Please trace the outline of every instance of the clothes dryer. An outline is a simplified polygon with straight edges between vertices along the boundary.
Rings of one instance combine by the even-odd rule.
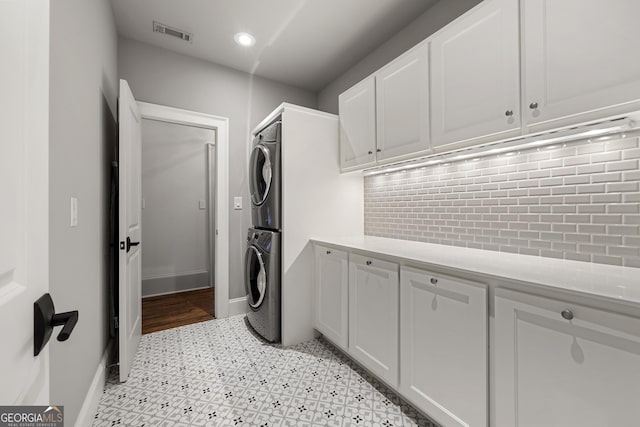
[[[253,141],[251,154],[249,162],[249,181],[252,210],[252,227],[275,230],[281,230],[281,122],[279,118],[256,135]]]

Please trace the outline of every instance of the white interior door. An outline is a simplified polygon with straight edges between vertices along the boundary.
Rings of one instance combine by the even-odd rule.
[[[0,113],[0,323],[2,327],[2,349],[0,353],[0,404],[49,404],[49,355],[47,346],[38,356],[34,357],[33,303],[48,290],[48,186],[49,68],[49,2],[45,0],[0,0]]]
[[[119,116],[119,242],[120,246],[119,267],[119,363],[120,381],[126,381],[133,363],[141,334],[141,158],[141,117],[138,107],[127,82],[120,79]]]

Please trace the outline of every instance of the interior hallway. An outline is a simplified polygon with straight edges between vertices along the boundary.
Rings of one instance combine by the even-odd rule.
[[[214,319],[214,287],[165,295],[143,298],[142,303],[142,333],[146,334],[159,331]]]

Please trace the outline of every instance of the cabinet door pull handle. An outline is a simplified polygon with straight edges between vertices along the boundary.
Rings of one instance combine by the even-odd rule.
[[[376,151],[379,152],[383,151],[382,150],[378,148]]]
[[[329,251],[328,249],[326,252],[327,255],[330,255],[331,253],[330,249]]]
[[[509,109],[510,110],[506,110],[505,115],[505,116],[509,117],[513,116],[513,110]]]
[[[566,309],[561,312],[561,316],[565,319],[568,320],[572,320],[574,317],[573,311]]]
[[[532,110],[536,110],[538,107],[538,103],[536,102],[532,102],[529,106],[530,109]]]
[[[369,150],[368,153],[369,155],[373,154],[373,151]]]
[[[430,282],[432,285],[436,285],[438,281],[436,278],[432,278],[431,277]]]
[[[372,263],[372,261],[368,260],[366,261],[366,265],[371,265]]]

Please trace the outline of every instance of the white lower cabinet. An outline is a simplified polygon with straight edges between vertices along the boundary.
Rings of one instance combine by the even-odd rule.
[[[348,339],[348,252],[317,245],[315,251],[316,284],[315,301],[315,327],[336,345],[347,351]]]
[[[454,426],[485,427],[488,422],[487,370],[488,342],[487,286],[408,267],[401,267],[401,298],[400,302],[401,322],[401,367],[400,390],[405,397],[445,427]]]
[[[638,425],[640,417],[640,319],[620,315],[560,301],[502,289],[496,289],[495,308],[495,427],[524,427],[541,426],[550,427],[631,426]]]
[[[399,309],[398,305],[399,295],[398,265],[370,257],[351,253],[349,261],[349,354],[390,385],[396,388],[398,383]]]

